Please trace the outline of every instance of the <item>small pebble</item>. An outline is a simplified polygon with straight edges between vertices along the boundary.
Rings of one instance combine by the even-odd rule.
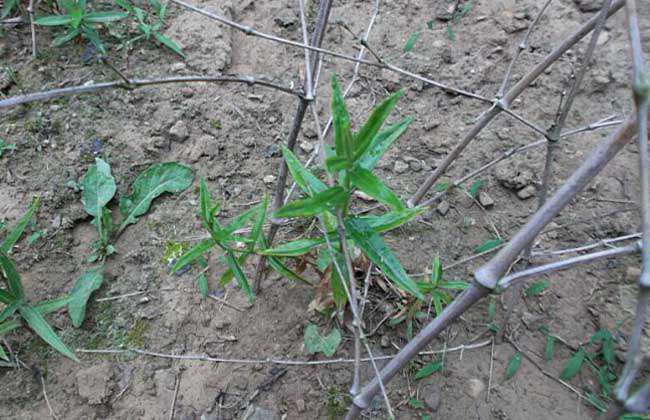
[[[536,190],[535,186],[531,185],[530,185],[518,191],[517,195],[521,200],[525,200],[535,196],[536,194]]]
[[[472,398],[476,400],[485,389],[485,385],[483,381],[479,379],[475,378],[473,378],[468,381],[467,385],[467,389],[468,393]]]
[[[436,208],[436,210],[441,216],[445,216],[448,212],[450,208],[450,206],[448,202],[446,201],[441,201]]]
[[[409,166],[408,164],[400,160],[397,160],[394,165],[394,169],[396,173],[400,174],[404,173],[408,170]]]
[[[268,185],[274,184],[276,180],[276,176],[274,175],[268,175],[263,178],[263,182]]]
[[[478,196],[478,200],[481,205],[485,208],[489,208],[493,207],[495,203],[491,196],[485,192],[479,192]]]

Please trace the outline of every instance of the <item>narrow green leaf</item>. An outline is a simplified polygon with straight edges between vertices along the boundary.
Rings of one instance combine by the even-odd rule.
[[[521,365],[522,356],[520,352],[516,352],[510,359],[506,370],[506,380],[510,379],[516,374],[519,369]]]
[[[191,168],[174,162],[166,162],[152,165],[140,174],[136,179],[132,187],[133,191],[131,195],[124,197],[120,200],[120,210],[122,221],[118,233],[123,231],[127,226],[136,222],[138,217],[146,213],[154,199],[164,193],[176,193],[181,192],[190,187],[194,179],[194,174]]]
[[[496,315],[496,306],[495,302],[491,300],[489,303],[488,308],[488,315],[487,322],[490,323],[493,321]]]
[[[249,220],[258,214],[260,210],[258,206],[255,206],[241,213],[237,216],[229,223],[222,228],[219,236],[223,236],[224,240],[236,231],[243,228]]]
[[[16,302],[12,302],[14,303],[7,304],[4,308],[0,314],[0,323],[1,323],[15,313],[21,304],[22,303]]]
[[[346,192],[342,187],[336,186],[328,189],[308,198],[291,202],[274,212],[273,218],[283,218],[300,217],[313,216],[323,212],[335,206],[343,204],[347,196]]]
[[[79,28],[75,28],[69,30],[65,33],[53,39],[52,44],[52,46],[57,47],[59,47],[71,41],[81,34],[81,29]]]
[[[0,344],[0,359],[2,359],[6,361],[8,361],[10,360],[8,356],[5,352],[2,346]]]
[[[210,193],[204,179],[202,177],[200,180],[199,194],[200,210],[200,215],[202,222],[204,226],[208,231],[212,230],[213,223],[212,206],[212,201]]]
[[[87,302],[93,292],[101,287],[103,280],[103,266],[84,272],[77,280],[70,294],[71,299],[68,305],[68,312],[73,324],[77,329],[81,326],[85,318],[86,308]]]
[[[347,157],[336,156],[326,157],[326,163],[325,161],[327,171],[331,174],[335,174],[340,171],[350,168],[350,163]]]
[[[106,54],[106,50],[99,34],[91,25],[85,25],[85,24],[81,26],[84,35],[93,45],[101,54]]]
[[[377,177],[368,170],[361,168],[357,168],[349,173],[352,183],[365,193],[382,203],[386,204],[394,210],[401,210],[405,208],[397,195],[391,190]]]
[[[538,296],[545,290],[546,290],[549,285],[549,282],[545,280],[541,280],[543,281],[538,281],[534,282],[528,287],[525,290],[525,295],[529,297],[534,296]]]
[[[438,286],[442,289],[455,290],[464,290],[468,288],[470,284],[464,281],[460,280],[457,280],[453,281],[446,281],[442,283]]]
[[[321,181],[310,171],[303,166],[293,152],[284,146],[283,145],[282,150],[284,159],[291,174],[297,185],[301,188],[303,192],[311,196],[315,194],[327,190],[327,185]]]
[[[199,258],[216,245],[215,241],[212,239],[207,239],[200,242],[191,248],[180,257],[178,259],[174,264],[171,270],[174,273],[183,267],[193,262],[198,258]]]
[[[286,266],[280,258],[271,256],[268,259],[269,264],[277,273],[290,280],[303,282],[308,285],[313,286],[308,280],[296,273],[292,270]]]
[[[198,284],[200,295],[204,300],[207,296],[209,292],[209,287],[207,277],[205,273],[201,273],[198,277]]]
[[[403,51],[406,53],[410,52],[413,48],[415,44],[421,36],[422,32],[421,29],[410,34],[405,44]]]
[[[548,361],[552,360],[554,351],[554,347],[555,337],[550,334],[546,334],[546,340],[544,356],[545,360]]]
[[[254,296],[252,290],[246,277],[239,263],[231,251],[226,251],[225,257],[227,265],[233,272],[234,276],[238,283],[240,287],[246,294],[250,303],[254,303]]]
[[[579,347],[578,349],[567,363],[564,368],[560,375],[560,379],[567,381],[573,378],[580,370],[585,358],[585,352],[583,348]]]
[[[427,364],[421,368],[417,371],[414,377],[417,380],[427,377],[437,372],[442,371],[444,367],[444,363],[441,359],[437,361],[433,361]]]
[[[250,236],[251,242],[249,249],[252,252],[256,244],[260,241],[263,230],[264,221],[266,220],[267,211],[268,207],[268,195],[265,194],[262,202],[258,206],[258,210],[257,219],[253,225]]]
[[[270,249],[261,250],[259,253],[263,255],[280,256],[290,256],[294,257],[308,253],[309,251],[325,242],[325,238],[317,238],[315,239],[302,239],[289,242],[280,245]]]
[[[157,31],[153,32],[154,36],[159,42],[178,55],[183,58],[186,58],[186,56],[179,45],[173,40]]]
[[[411,117],[407,117],[397,123],[392,125],[381,131],[373,138],[370,145],[362,155],[357,160],[357,164],[361,167],[366,169],[372,171],[381,158],[390,147],[406,130],[413,120]]]
[[[325,356],[330,357],[334,355],[341,341],[341,335],[338,329],[333,329],[327,336],[322,336],[319,334],[316,326],[310,323],[305,330],[304,335],[304,344],[305,348],[309,354],[323,353]]]
[[[427,207],[416,207],[412,208],[406,208],[386,213],[379,216],[362,216],[358,218],[370,225],[376,233],[381,233],[386,232],[394,229],[412,220],[419,215],[420,215],[427,211]]]
[[[29,207],[25,213],[11,230],[0,244],[0,251],[9,254],[17,241],[19,240],[33,216],[40,206],[40,197],[36,196],[32,201]]]
[[[397,287],[405,291],[424,301],[424,296],[420,291],[416,283],[408,276],[397,258],[393,253],[385,244],[379,235],[367,223],[360,219],[352,217],[345,222],[347,232],[357,245],[376,266],[380,268],[389,279],[394,282]]]
[[[431,297],[433,304],[436,316],[438,316],[442,313],[443,309],[443,303],[439,292],[434,290],[432,293]]]
[[[476,252],[479,253],[485,252],[493,249],[497,247],[502,244],[503,240],[501,239],[489,239],[476,248]]]
[[[439,255],[436,255],[432,263],[432,265],[431,282],[434,288],[438,286],[438,285],[442,279],[443,271],[442,264],[440,260]]]
[[[129,15],[126,13],[115,10],[112,11],[98,12],[92,12],[85,15],[84,18],[85,21],[91,23],[106,23],[115,21],[123,19]]]
[[[33,306],[40,314],[45,315],[49,313],[55,312],[65,308],[73,298],[69,295],[64,295],[57,298],[51,299],[47,301],[39,303]]]
[[[72,21],[72,17],[69,15],[52,15],[48,16],[40,17],[34,20],[34,25],[47,26],[61,26],[70,24]]]
[[[350,124],[350,120],[343,96],[339,86],[335,74],[332,77],[332,113],[334,132],[334,141],[337,156],[344,158],[351,163],[353,156],[353,142]]]
[[[375,108],[364,125],[355,137],[355,161],[363,156],[363,155],[373,143],[375,137],[386,120],[404,93],[403,89],[394,93],[384,100],[380,105]]]
[[[3,275],[7,283],[10,293],[19,301],[24,300],[24,293],[20,277],[12,260],[8,257],[2,252],[0,252],[0,271]]]
[[[40,336],[43,340],[60,353],[78,363],[79,361],[75,354],[65,345],[39,312],[31,306],[24,305],[19,308],[19,311],[22,317],[33,331]]]
[[[0,337],[22,326],[21,322],[17,320],[12,320],[1,323],[0,324]]]
[[[479,179],[476,179],[472,184],[469,190],[469,193],[472,198],[475,198],[478,193],[479,190],[483,184],[483,181]]]
[[[17,298],[10,292],[6,290],[2,289],[0,289],[0,303],[2,303],[6,305],[9,305],[16,302]]]

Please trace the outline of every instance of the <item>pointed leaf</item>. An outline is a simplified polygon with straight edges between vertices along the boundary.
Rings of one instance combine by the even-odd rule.
[[[177,260],[174,264],[171,270],[174,273],[204,255],[208,251],[216,245],[215,241],[212,239],[207,239],[200,242],[191,248],[180,257]]]
[[[420,37],[423,31],[419,30],[410,34],[405,44],[403,51],[406,53],[410,52],[413,48],[415,44]]]
[[[321,181],[310,171],[303,166],[293,152],[287,148],[283,146],[282,150],[284,159],[291,174],[296,183],[302,190],[302,191],[311,196],[315,194],[327,190],[327,185]]]
[[[11,305],[11,304],[16,302],[17,298],[10,292],[6,290],[2,289],[0,289],[0,303],[2,303],[6,305]]]
[[[138,217],[146,213],[154,199],[164,193],[174,193],[181,192],[190,187],[194,179],[194,173],[190,168],[174,162],[168,162],[166,163],[154,164],[141,173],[136,179],[132,187],[133,191],[131,195],[124,197],[120,200],[120,210],[122,222],[118,232],[123,231],[127,226],[136,222]]]
[[[0,314],[0,323],[1,323],[16,312],[19,307],[20,307],[21,303],[17,302],[12,302],[14,303],[7,304],[4,308]]]
[[[316,325],[311,324],[305,329],[304,336],[304,342],[305,348],[309,354],[323,353],[325,356],[330,357],[334,355],[341,341],[341,335],[338,329],[333,329],[327,336],[322,336],[319,334]]]
[[[101,287],[103,280],[103,267],[99,267],[87,271],[78,278],[70,294],[71,299],[68,305],[68,312],[73,324],[77,329],[81,326],[85,318],[86,308],[87,302],[93,292]]]
[[[379,216],[362,216],[358,218],[369,224],[375,232],[380,233],[392,230],[408,222],[427,211],[427,207],[415,207],[413,208],[406,208],[389,212]]]
[[[567,363],[564,368],[560,375],[560,379],[567,381],[573,378],[580,370],[585,358],[585,352],[583,348],[579,347],[578,349]]]
[[[377,177],[368,170],[361,168],[357,168],[349,173],[351,181],[355,185],[362,191],[382,203],[386,204],[394,210],[401,210],[405,208],[397,195],[391,190]]]
[[[65,14],[67,15],[53,15],[36,18],[34,21],[34,25],[47,26],[61,26],[70,24],[72,21],[72,16]]]
[[[24,298],[24,293],[20,277],[12,260],[4,254],[5,253],[0,252],[0,273],[2,273],[7,283],[9,290],[8,290],[18,301],[22,301]]]
[[[352,162],[353,154],[352,135],[350,125],[350,120],[343,96],[339,86],[335,74],[332,77],[332,114],[336,155],[347,160],[348,162]]]
[[[404,91],[401,90],[392,94],[374,109],[367,121],[355,137],[355,161],[361,157],[366,152],[373,142],[374,139],[383,124],[396,105],[400,98],[404,95]]]
[[[186,56],[183,52],[181,47],[173,40],[157,31],[154,31],[154,36],[159,42],[178,55],[183,58],[186,58]]]
[[[468,288],[470,284],[466,282],[461,280],[456,280],[454,281],[445,281],[438,286],[442,289],[453,290],[464,290]]]
[[[127,17],[129,15],[126,13],[117,11],[116,9],[112,11],[98,12],[92,12],[85,15],[84,18],[85,21],[91,23],[105,23],[120,20]]]
[[[266,249],[258,252],[263,255],[282,256],[299,256],[308,253],[312,249],[324,243],[326,239],[322,238],[317,238],[315,239],[302,239],[289,242],[282,244],[270,249]]]
[[[268,206],[268,195],[265,194],[263,202],[258,205],[258,210],[257,219],[254,224],[251,233],[250,238],[252,242],[249,246],[249,250],[252,252],[254,250],[255,246],[260,240],[262,234],[264,222],[266,219],[267,210]]]
[[[503,240],[501,239],[490,239],[481,244],[478,248],[477,246],[476,252],[479,253],[485,252],[496,248],[500,245],[502,244]]]
[[[31,306],[24,305],[19,308],[19,311],[22,317],[33,331],[37,334],[47,343],[56,350],[65,356],[79,363],[79,361],[75,354],[65,345],[39,312]]]
[[[226,262],[228,266],[232,271],[240,287],[246,294],[250,303],[254,303],[254,296],[251,289],[247,279],[239,263],[231,251],[227,251],[225,255]]]
[[[554,351],[554,347],[555,337],[550,334],[546,334],[546,340],[544,356],[545,360],[548,361],[552,360]]]
[[[0,252],[9,253],[15,244],[21,237],[34,214],[40,208],[40,197],[36,196],[33,200],[28,209],[11,230],[0,244]]]
[[[522,356],[520,352],[516,352],[510,359],[506,370],[506,380],[510,379],[516,374],[519,369],[521,365],[521,362]]]
[[[200,210],[200,216],[204,226],[208,230],[212,230],[213,218],[211,210],[212,206],[212,199],[205,180],[201,177],[200,182],[199,192]]]
[[[358,218],[350,218],[345,224],[347,231],[356,244],[376,266],[380,268],[389,279],[394,282],[397,287],[405,291],[424,301],[424,296],[420,291],[415,282],[408,276],[397,258],[393,253],[385,244],[379,235],[365,222]]]
[[[59,47],[71,41],[81,34],[81,29],[79,28],[69,29],[65,34],[56,37],[52,42],[52,46],[57,47]]]
[[[209,291],[209,287],[207,277],[205,273],[201,273],[198,278],[198,285],[200,294],[203,299],[205,299],[208,295]]]
[[[433,285],[433,287],[437,287],[440,282],[442,278],[443,273],[442,264],[440,260],[439,255],[436,255],[432,263],[432,267],[431,282]]]
[[[541,280],[543,281],[538,281],[534,282],[528,287],[525,290],[525,295],[529,297],[532,296],[538,296],[545,290],[546,290],[550,283],[546,280]]]
[[[370,145],[362,155],[357,160],[357,164],[361,167],[366,169],[372,171],[381,158],[390,147],[406,130],[413,120],[410,116],[395,124],[388,127],[377,134],[372,140]]]
[[[73,298],[69,295],[63,295],[63,296],[39,303],[33,306],[40,314],[45,315],[49,313],[55,312],[65,308]]]
[[[343,204],[347,196],[346,192],[342,187],[336,186],[321,192],[309,198],[294,201],[275,211],[273,215],[274,218],[283,218],[300,217],[313,216],[323,212],[337,205]]]
[[[444,367],[444,363],[441,359],[436,361],[432,361],[421,368],[417,371],[414,377],[417,380],[430,376],[434,373],[442,371]]]

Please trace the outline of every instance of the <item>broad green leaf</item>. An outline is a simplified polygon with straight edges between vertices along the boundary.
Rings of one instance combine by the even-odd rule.
[[[387,98],[378,106],[374,109],[365,124],[355,136],[355,155],[354,153],[355,161],[363,156],[363,155],[373,143],[375,138],[381,127],[400,99],[404,94],[404,90],[399,91],[394,93]]]
[[[315,239],[302,239],[289,242],[280,245],[270,249],[266,249],[258,252],[263,255],[282,256],[298,256],[307,253],[312,249],[324,243],[326,239],[322,238],[317,238]]]
[[[52,15],[48,16],[40,17],[34,20],[34,24],[42,26],[58,26],[67,25],[72,22],[72,17],[69,15]]]
[[[362,216],[358,218],[368,223],[377,233],[387,232],[394,229],[410,221],[419,215],[427,211],[427,207],[415,207],[413,208],[406,208],[399,210],[389,212],[379,216]]]
[[[81,34],[81,29],[79,28],[69,29],[65,34],[56,37],[52,42],[52,46],[57,47],[59,47],[71,41]]]
[[[544,290],[546,290],[549,285],[549,282],[545,280],[541,280],[543,281],[538,281],[534,282],[528,287],[525,290],[525,295],[529,297],[532,296],[537,296],[541,294]]]
[[[311,196],[315,194],[327,190],[327,185],[321,181],[310,171],[303,166],[293,152],[287,148],[283,146],[282,150],[284,159],[291,174],[297,185],[301,188],[303,192]]]
[[[411,33],[408,38],[406,42],[404,47],[403,52],[406,53],[410,52],[413,48],[415,44],[421,36],[422,32],[423,31],[419,30],[418,31]]]
[[[394,210],[401,210],[405,208],[397,195],[391,190],[377,177],[368,170],[361,168],[357,168],[349,173],[352,183],[365,193],[382,203],[386,204]]]
[[[347,196],[346,192],[342,187],[336,186],[328,189],[308,198],[291,202],[274,212],[273,218],[283,218],[300,217],[313,216],[328,210],[333,207],[344,203]]]
[[[113,11],[97,12],[92,12],[85,15],[84,18],[85,21],[91,23],[104,23],[116,21],[127,17],[129,15],[126,13],[114,10]]]
[[[116,184],[111,172],[110,166],[102,159],[96,157],[96,163],[90,167],[82,180],[82,185],[83,189],[82,196],[82,203],[86,212],[90,215],[96,218],[100,218],[103,213],[103,209],[110,201],[113,197],[116,191]]]
[[[397,258],[393,253],[385,244],[380,236],[367,223],[360,219],[352,217],[345,222],[347,232],[357,245],[376,266],[380,268],[389,279],[394,282],[397,287],[405,291],[422,300],[425,298],[414,281],[408,276]]]
[[[85,318],[86,308],[87,302],[91,294],[100,287],[103,281],[103,266],[84,272],[77,280],[70,294],[71,299],[68,305],[68,312],[73,324],[77,329],[81,326]]]
[[[2,252],[0,252],[0,273],[2,273],[7,283],[9,290],[8,290],[18,301],[22,301],[24,298],[24,293],[20,277],[12,260]]]
[[[522,356],[520,352],[516,352],[510,359],[506,370],[506,380],[510,379],[516,374],[519,369],[521,365]]]
[[[442,371],[444,367],[444,363],[441,359],[436,361],[433,361],[427,364],[418,370],[415,374],[414,378],[417,380],[430,376],[434,373]]]
[[[248,281],[237,259],[231,251],[226,251],[225,258],[226,262],[228,266],[232,271],[240,287],[246,294],[249,302],[252,303],[254,302],[254,296],[251,289]]]
[[[207,239],[200,242],[191,248],[180,257],[177,260],[170,271],[175,272],[198,259],[199,258],[216,245],[215,241],[212,239]]]
[[[15,244],[21,237],[34,214],[40,208],[40,197],[36,196],[33,200],[25,214],[21,217],[14,227],[12,228],[4,239],[0,244],[0,251],[9,254]]]
[[[344,98],[335,75],[332,75],[332,114],[334,133],[334,142],[336,150],[336,155],[351,162],[354,155],[353,150],[353,142],[349,115],[345,103]]]
[[[157,31],[153,32],[154,36],[159,42],[178,55],[183,58],[186,58],[186,56],[183,52],[181,47],[173,40]]]
[[[579,347],[578,349],[567,363],[564,368],[560,375],[560,379],[567,381],[571,379],[579,372],[582,365],[584,361],[586,353],[582,347]]]
[[[366,169],[372,171],[381,158],[390,147],[406,130],[413,120],[411,117],[407,117],[402,120],[380,131],[372,140],[370,145],[362,155],[357,160],[358,167],[359,166]]]
[[[22,317],[33,331],[37,333],[44,341],[65,356],[79,363],[79,361],[75,354],[65,345],[39,312],[31,306],[24,305],[19,308],[19,311]]]
[[[469,190],[469,193],[472,198],[475,198],[478,193],[479,190],[483,184],[483,181],[479,179],[473,182]]]
[[[439,255],[436,255],[432,263],[431,284],[432,282],[433,287],[437,287],[438,285],[442,279],[443,271],[442,264],[440,260]]]
[[[304,344],[305,348],[309,354],[323,353],[325,356],[330,357],[334,355],[341,341],[341,335],[338,329],[333,329],[328,335],[324,336],[320,335],[315,325],[311,324],[305,329],[304,336]]]
[[[548,361],[552,360],[554,351],[554,346],[555,338],[552,334],[547,334],[546,336],[546,340],[544,356],[545,360]]]
[[[124,197],[120,200],[120,210],[122,221],[118,233],[123,231],[127,226],[136,222],[138,217],[146,213],[154,199],[164,193],[174,193],[181,192],[190,187],[194,179],[194,174],[191,168],[172,162],[166,162],[152,165],[140,174],[136,179],[132,187],[133,191],[131,195]]]
[[[479,253],[485,252],[494,249],[500,245],[502,244],[503,240],[501,239],[489,239],[476,248],[476,252]]]

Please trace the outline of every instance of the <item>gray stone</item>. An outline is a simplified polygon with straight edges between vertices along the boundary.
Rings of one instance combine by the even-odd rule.
[[[280,416],[277,412],[263,408],[258,406],[250,405],[242,417],[242,420],[280,420]]]
[[[189,138],[189,130],[185,122],[181,120],[179,120],[170,128],[169,133],[170,136],[173,141],[183,142]]]
[[[495,203],[491,196],[488,193],[480,191],[482,192],[479,192],[478,197],[477,197],[480,204],[485,208],[489,208],[493,207]]]
[[[600,10],[603,4],[603,0],[574,0],[574,2],[580,11],[585,12],[594,12]]]
[[[381,347],[386,348],[390,346],[390,340],[388,336],[384,335],[382,337],[381,335],[380,343]]]
[[[439,409],[441,401],[441,390],[439,386],[435,384],[430,384],[423,387],[421,393],[424,398],[424,402],[428,409],[435,413]]]
[[[271,185],[275,183],[276,179],[276,176],[274,175],[268,175],[263,178],[263,182],[267,185]]]
[[[446,201],[441,201],[436,208],[436,210],[440,215],[445,216],[448,212],[450,208],[450,206],[448,202]]]
[[[535,196],[536,194],[536,190],[535,186],[531,185],[528,186],[518,191],[517,195],[519,199],[525,200]]]
[[[451,20],[457,7],[459,0],[441,0],[434,3],[436,4],[434,13],[436,19],[443,21],[447,21]]]
[[[405,173],[409,168],[409,165],[403,161],[399,160],[397,160],[394,165],[394,171],[399,174]]]

